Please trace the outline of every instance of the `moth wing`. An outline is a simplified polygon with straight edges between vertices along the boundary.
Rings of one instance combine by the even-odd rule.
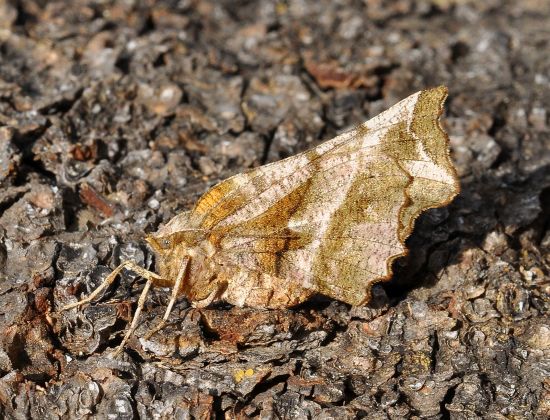
[[[412,230],[415,218],[425,209],[445,205],[458,193],[457,177],[449,158],[448,140],[438,122],[447,93],[446,88],[440,87],[413,94],[388,110],[354,129],[301,154],[232,177],[222,182],[203,195],[190,215],[190,225],[207,231],[209,240],[218,251],[214,257],[220,264],[240,268],[240,272],[249,271],[285,280],[286,288],[289,280],[298,288],[320,293],[355,305],[368,301],[372,284],[390,277],[393,261],[406,252],[404,242]],[[256,306],[267,302],[255,302],[252,294],[249,300],[241,298],[240,303]],[[272,281],[269,287],[278,287]]]

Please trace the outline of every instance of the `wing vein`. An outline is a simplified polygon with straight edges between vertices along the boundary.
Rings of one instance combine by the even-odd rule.
[[[357,139],[357,135],[350,135],[350,138],[343,141],[324,153],[314,157],[302,166],[296,168],[294,174],[310,166],[320,158],[328,156],[338,156],[337,150]],[[266,174],[262,171],[254,170],[260,172],[255,176],[249,179],[235,191],[229,194],[224,195],[215,205],[210,208],[208,212],[203,214],[201,220],[207,219],[209,215],[227,199],[233,197],[241,189],[245,187],[258,178]],[[392,124],[387,126],[369,130],[364,134],[367,135],[371,134],[386,128],[391,128],[397,124]],[[272,188],[278,178],[276,178],[264,188],[261,192],[257,192],[257,195],[262,194]],[[373,145],[366,145],[356,150],[358,151],[377,146],[380,144],[375,144]],[[411,140],[398,140],[391,143],[400,143],[411,142]],[[437,121],[439,115],[425,114],[425,116],[430,116]],[[264,166],[264,169],[272,165],[279,164],[284,161],[275,162]],[[245,202],[234,211],[238,211],[244,207],[249,203]],[[236,177],[248,174],[246,173],[234,175]],[[425,136],[422,138],[434,138],[434,136]],[[290,158],[295,158],[300,155],[297,155]],[[415,118],[423,117],[418,115]],[[372,156],[377,156],[377,154],[373,154]],[[315,151],[316,148],[310,149]],[[326,143],[322,143],[318,147]],[[221,223],[220,219],[217,223]],[[429,163],[430,161],[423,161]],[[345,135],[346,133],[341,134]]]

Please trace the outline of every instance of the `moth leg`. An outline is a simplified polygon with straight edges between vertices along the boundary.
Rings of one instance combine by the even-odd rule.
[[[137,328],[137,324],[146,299],[150,289],[154,281],[152,279],[148,279],[140,296],[138,300],[138,305],[131,322],[130,326],[124,336],[123,340],[117,348],[112,354],[112,357],[116,357],[123,351],[124,347],[127,342],[129,338]]]
[[[102,291],[113,283],[119,273],[125,268],[133,271],[142,277],[149,280],[161,280],[161,277],[154,273],[139,266],[132,261],[124,261],[111,272],[99,286],[95,289],[86,297],[74,303],[63,306],[59,311],[63,311],[82,306],[83,305],[89,303],[95,299]]]
[[[170,301],[169,302],[164,315],[162,319],[157,326],[150,330],[143,338],[147,340],[157,332],[161,330],[165,326],[176,300],[183,282],[188,264],[189,260],[187,257],[182,262],[174,285],[172,289]]]
[[[205,308],[211,304],[217,296],[219,291],[217,290],[213,290],[205,299],[198,301],[192,302],[193,309],[194,308],[200,309]]]

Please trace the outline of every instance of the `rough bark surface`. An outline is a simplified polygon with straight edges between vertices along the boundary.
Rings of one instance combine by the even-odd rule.
[[[508,1],[490,0],[308,1],[61,1],[41,2],[0,0],[0,416],[4,418],[389,418],[548,418],[550,414],[550,217],[550,68],[549,39],[550,3],[544,0]],[[450,206],[423,214],[409,242],[410,256],[399,261],[394,281],[375,288],[375,297],[367,307],[354,307],[319,297],[290,310],[246,310],[222,305],[195,311],[181,298],[165,329],[147,340],[143,336],[161,317],[170,293],[156,289],[146,305],[144,319],[121,359],[109,359],[109,353],[120,341],[144,281],[128,271],[96,304],[61,314],[55,311],[73,297],[89,293],[121,260],[130,259],[150,269],[155,263],[142,238],[191,204],[210,186],[233,173],[304,150],[372,116],[415,91],[441,84],[450,88],[445,120],[463,192]]]

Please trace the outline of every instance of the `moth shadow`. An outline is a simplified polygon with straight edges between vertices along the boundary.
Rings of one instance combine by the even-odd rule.
[[[527,175],[498,176],[488,173],[466,180],[461,180],[461,193],[448,207],[427,210],[416,221],[415,229],[407,241],[408,254],[394,262],[394,274],[391,280],[380,284],[392,302],[396,303],[405,299],[413,290],[424,289],[426,297],[435,296],[439,291],[454,290],[460,287],[464,282],[464,278],[448,278],[456,275],[448,274],[444,285],[439,282],[447,268],[457,264],[471,264],[471,268],[477,269],[479,255],[500,258],[499,253],[517,254],[522,248],[519,237],[528,230],[534,230],[535,242],[540,243],[549,225],[550,203],[550,166],[545,166]],[[502,243],[497,248],[492,242],[495,234]],[[482,254],[470,252],[475,248],[483,250]],[[473,254],[475,259],[470,262],[465,259],[466,253],[470,259]]]

